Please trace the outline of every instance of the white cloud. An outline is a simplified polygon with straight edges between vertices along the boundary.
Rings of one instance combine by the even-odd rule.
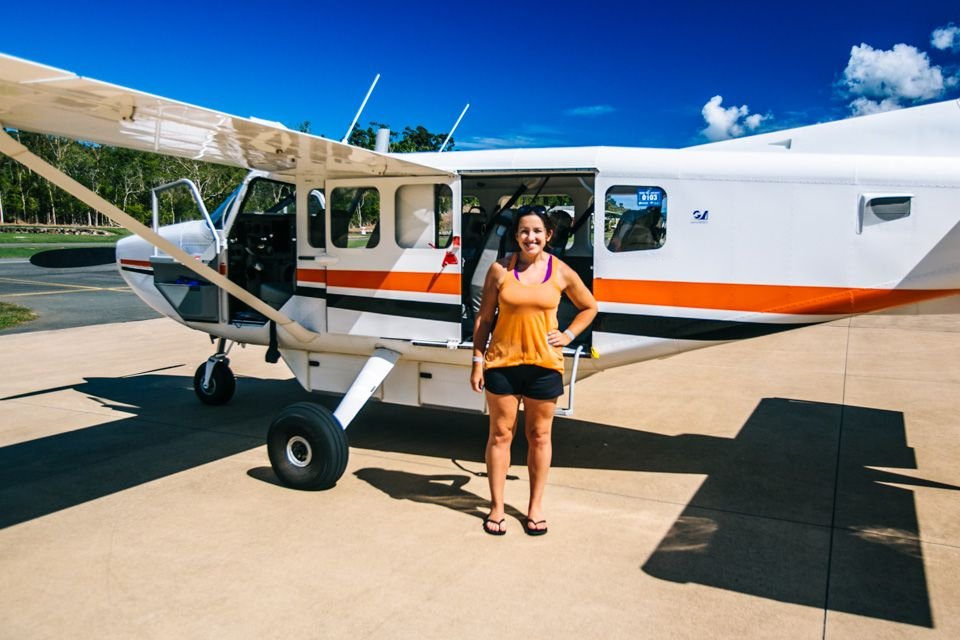
[[[933,31],[931,37],[931,43],[936,49],[941,50],[951,49],[955,53],[960,52],[960,27],[951,23],[946,26],[937,28]]]
[[[902,105],[894,99],[889,98],[879,101],[872,100],[868,98],[861,97],[852,101],[849,106],[852,114],[856,116],[867,115],[900,109]]]
[[[906,44],[897,44],[890,50],[879,50],[863,43],[851,48],[850,58],[844,71],[842,83],[853,100],[850,105],[851,111],[857,115],[900,108],[904,101],[914,102],[936,98],[943,94],[946,84],[941,67],[931,65],[926,53]]]
[[[584,116],[589,117],[603,115],[615,112],[616,110],[613,106],[605,104],[600,105],[596,105],[576,107],[565,110],[564,114],[568,116]]]
[[[539,141],[535,138],[529,136],[519,135],[509,135],[505,136],[475,136],[463,141],[456,141],[456,147],[467,150],[476,149],[487,149],[508,148],[529,147],[538,146]]]
[[[726,107],[721,107],[723,99],[721,95],[715,95],[702,107],[702,114],[708,126],[701,131],[708,139],[714,141],[737,137],[756,130],[763,122],[771,117],[767,115],[756,114],[750,115],[749,109],[746,105]]]

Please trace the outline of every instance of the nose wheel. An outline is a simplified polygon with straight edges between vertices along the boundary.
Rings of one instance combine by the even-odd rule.
[[[194,391],[201,402],[210,405],[223,405],[231,399],[236,389],[236,379],[229,366],[227,355],[232,347],[225,339],[221,338],[218,345],[217,352],[205,362],[199,366],[194,375]]]
[[[205,404],[217,406],[224,404],[232,398],[236,388],[236,379],[229,366],[229,361],[225,358],[214,362],[208,379],[207,374],[208,362],[201,364],[196,371],[194,377],[194,390],[198,398]]]

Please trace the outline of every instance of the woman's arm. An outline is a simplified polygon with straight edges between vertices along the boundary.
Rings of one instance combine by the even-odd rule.
[[[498,284],[505,267],[497,263],[493,263],[486,274],[483,288],[480,308],[476,316],[473,337],[473,360],[471,374],[471,388],[476,392],[483,392],[483,357],[494,321],[498,302]]]
[[[565,346],[569,344],[592,323],[598,312],[597,302],[590,291],[585,285],[577,273],[564,263],[560,262],[561,285],[563,292],[579,310],[570,325],[563,330],[551,331],[548,335],[548,342],[553,346]],[[567,332],[573,333],[572,338]]]

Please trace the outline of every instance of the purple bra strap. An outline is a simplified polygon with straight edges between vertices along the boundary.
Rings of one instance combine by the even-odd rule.
[[[552,255],[550,255],[548,261],[548,265],[545,276],[542,283],[545,283],[549,280],[552,273]],[[517,281],[521,281],[520,280],[516,266],[517,259],[515,255],[513,261],[513,273]]]

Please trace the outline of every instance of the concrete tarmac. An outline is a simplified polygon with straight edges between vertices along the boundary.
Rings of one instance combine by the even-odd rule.
[[[276,485],[263,443],[268,424],[284,405],[308,398],[282,365],[265,365],[262,348],[235,349],[231,356],[239,385],[232,403],[216,409],[195,401],[191,374],[210,352],[208,338],[165,319],[0,336],[0,571],[0,638],[586,638],[957,638],[960,630],[960,321],[950,316],[890,317],[870,316],[693,352],[599,374],[578,385],[576,418],[556,420],[554,458],[545,504],[550,532],[539,539],[523,535],[521,524],[528,488],[523,442],[516,442],[508,489],[508,534],[497,539],[480,531],[489,493],[482,472],[486,422],[482,416],[368,404],[348,431],[352,454],[344,478],[329,492],[299,492]]]

